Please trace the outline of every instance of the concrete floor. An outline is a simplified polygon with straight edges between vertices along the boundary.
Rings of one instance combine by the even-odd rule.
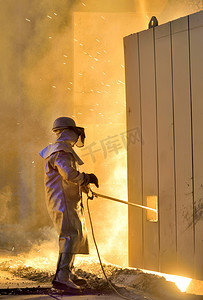
[[[84,300],[92,300],[96,299],[101,300],[116,300],[121,299],[121,298],[117,296],[107,295],[97,295],[99,296],[93,295],[87,295],[83,296],[64,296],[61,298],[60,296],[55,299],[72,300],[77,300],[75,299]],[[14,296],[5,295],[7,296],[0,296],[0,299],[2,300],[6,299],[25,300],[48,300],[53,299],[53,297],[45,295],[21,295],[17,296],[13,295]],[[139,298],[136,299],[139,300]]]
[[[65,300],[65,299],[70,300],[74,300],[78,299],[83,300],[92,300],[96,299],[101,300],[116,300],[121,299],[120,297],[116,296],[109,295],[101,296],[103,295],[97,296],[93,295],[87,296],[63,296],[62,299]],[[47,300],[53,299],[53,297],[45,295],[25,295],[13,296],[7,295],[5,296],[0,296],[0,299],[3,300],[5,299],[26,300]],[[61,299],[61,297],[57,297],[57,299]],[[140,299],[138,298],[137,298],[138,300]]]

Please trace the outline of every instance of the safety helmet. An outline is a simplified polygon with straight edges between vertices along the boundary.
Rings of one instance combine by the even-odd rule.
[[[67,128],[74,130],[78,136],[78,139],[76,143],[76,146],[80,148],[84,146],[85,135],[84,128],[82,127],[77,127],[75,122],[72,118],[66,117],[59,117],[54,121],[52,131],[55,132],[58,130],[69,129]]]
[[[54,131],[54,132],[58,130],[67,128],[72,127],[76,127],[76,123],[75,122],[72,118],[66,117],[60,117],[58,118],[54,121],[52,131]]]

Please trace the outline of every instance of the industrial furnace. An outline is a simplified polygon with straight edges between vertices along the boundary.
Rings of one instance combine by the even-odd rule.
[[[203,280],[203,224],[202,217],[203,195],[203,75],[203,11],[196,13],[150,29],[124,37],[126,83],[127,113],[127,131],[139,129],[141,133],[141,139],[135,143],[128,142],[128,187],[129,201],[150,207],[157,208],[157,213],[129,207],[129,266],[200,279]]]

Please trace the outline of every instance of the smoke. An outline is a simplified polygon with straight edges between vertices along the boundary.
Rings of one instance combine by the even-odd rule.
[[[0,14],[1,25],[0,29],[1,39],[0,57],[1,61],[0,75],[1,105],[0,113],[1,123],[0,149],[1,153],[0,186],[0,197],[2,212],[0,219],[0,248],[9,249],[21,249],[34,244],[36,240],[42,242],[45,237],[42,229],[52,225],[45,207],[43,179],[44,167],[38,152],[55,138],[50,131],[54,118],[65,115],[74,117],[78,124],[86,127],[87,139],[85,149],[79,152],[85,162],[84,168],[80,171],[93,172],[99,177],[100,185],[98,192],[127,200],[126,149],[123,137],[126,133],[123,37],[129,34],[146,29],[152,15],[156,15],[160,24],[202,9],[202,1],[178,0],[137,1],[131,0],[85,0],[81,1],[61,0],[0,0],[1,7]],[[127,207],[96,198],[91,204],[92,213],[96,235],[103,257],[113,263],[127,264]],[[56,234],[51,231],[48,235],[54,244],[57,239]],[[90,155],[89,148],[94,141],[94,156]]]
[[[19,1],[9,0],[7,1],[0,1],[1,7],[0,17],[1,21],[1,47],[0,52],[1,66],[0,70],[1,104],[0,114],[1,118],[1,132],[0,145],[2,162],[1,167],[0,196],[2,212],[0,223],[0,248],[11,250],[30,249],[30,245],[44,236],[38,229],[51,224],[45,207],[43,179],[44,175],[43,162],[37,153],[53,139],[50,130],[53,119],[62,113],[69,114],[72,108],[72,96],[67,89],[68,82],[72,80],[72,33],[71,29],[72,11],[73,6],[77,4],[77,1],[34,1],[21,0]]]

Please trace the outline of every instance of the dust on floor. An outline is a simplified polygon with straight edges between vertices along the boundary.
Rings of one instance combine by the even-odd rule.
[[[113,283],[120,294],[130,299],[142,300],[146,299],[151,300],[166,300],[186,299],[190,300],[203,299],[199,296],[191,295],[181,293],[174,283],[168,281],[163,277],[151,274],[148,274],[138,269],[124,268],[111,264],[104,264],[105,271],[108,278]],[[31,288],[29,292],[38,294],[43,291],[43,293],[50,293],[52,280],[54,275],[54,269],[50,270],[42,266],[29,266],[25,261],[23,255],[16,255],[16,256],[4,258],[0,263],[0,295],[6,294],[9,288],[11,294],[18,295],[28,293],[25,288]],[[84,290],[84,293],[89,294],[113,295],[114,295],[105,278],[104,277],[99,264],[95,259],[89,257],[76,260],[75,269],[75,273],[79,275],[87,280],[87,285]],[[65,293],[60,295],[65,297]],[[32,288],[36,289],[31,291]]]

